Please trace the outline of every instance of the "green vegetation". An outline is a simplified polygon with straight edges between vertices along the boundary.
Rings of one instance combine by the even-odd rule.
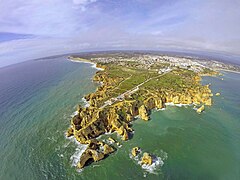
[[[105,71],[101,72],[99,72],[99,74],[103,74],[106,73],[109,78],[113,78],[115,80],[114,85],[114,87],[108,90],[106,94],[107,94],[108,97],[103,99],[103,101],[110,98],[115,97],[116,97],[127,91],[132,89],[138,85],[144,82],[150,78],[152,78],[158,76],[159,74],[155,73],[157,72],[142,69],[138,69],[133,67],[126,67],[120,66],[116,64],[107,64],[107,68]]]
[[[168,63],[163,63],[159,64],[160,63],[156,64],[153,64],[151,67],[151,69],[158,69],[156,70],[169,67],[171,65]]]
[[[197,75],[193,71],[185,70],[178,69],[170,72],[158,78],[154,79],[151,80],[145,83],[142,87],[143,89],[152,90],[161,90],[170,89],[176,91],[181,91],[185,89],[187,87],[193,87],[195,83],[194,78]]]
[[[95,80],[104,82],[104,85],[98,88],[98,91],[91,96],[92,101],[91,104],[97,104],[98,107],[101,107],[105,105],[105,103],[112,103],[117,102],[124,98],[130,100],[132,99],[137,100],[140,102],[157,92],[165,94],[165,92],[177,92],[179,93],[184,92],[188,89],[197,88],[201,88],[198,80],[200,80],[198,73],[185,69],[173,67],[173,69],[169,72],[162,73],[158,74],[159,70],[170,67],[170,63],[155,63],[151,65],[140,63],[127,59],[123,60],[106,62],[101,62],[97,64],[106,70],[102,71],[99,71],[96,73]],[[209,73],[213,71],[209,69],[204,69],[204,73]],[[91,61],[96,62],[92,58]],[[81,60],[85,60],[81,58]]]
[[[201,73],[206,74],[213,74],[216,73],[212,70],[208,68],[203,68],[203,72]]]

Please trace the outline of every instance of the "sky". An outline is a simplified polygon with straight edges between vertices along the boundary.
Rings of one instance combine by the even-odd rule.
[[[89,51],[104,50],[153,50],[176,51],[195,51],[220,53],[235,57],[236,61],[240,61],[240,28],[240,0],[0,0],[0,67],[1,67],[31,59],[60,54]]]

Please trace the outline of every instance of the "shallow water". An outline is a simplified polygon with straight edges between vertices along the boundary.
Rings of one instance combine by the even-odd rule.
[[[0,160],[0,179],[114,179],[222,179],[240,179],[240,74],[224,73],[224,79],[208,77],[204,78],[203,83],[211,83],[213,92],[222,92],[220,97],[213,96],[214,104],[200,115],[195,112],[191,106],[181,107],[168,106],[165,111],[156,111],[151,114],[151,121],[146,122],[139,119],[133,122],[134,135],[132,139],[123,143],[116,134],[104,136],[112,136],[122,144],[121,148],[104,160],[93,164],[87,167],[81,172],[77,172],[71,159],[76,151],[77,145],[64,137],[64,132],[68,128],[71,115],[75,110],[78,103],[82,103],[82,97],[86,94],[94,91],[98,85],[91,80],[96,71],[89,64],[67,61],[65,57],[56,57],[18,64],[0,69]],[[140,146],[142,150],[153,154],[162,159],[163,163],[155,167],[151,173],[147,170],[142,169],[138,162],[129,156],[131,149],[136,146]]]

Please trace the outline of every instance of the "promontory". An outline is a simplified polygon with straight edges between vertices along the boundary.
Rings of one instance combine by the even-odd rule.
[[[80,158],[77,167],[82,168],[92,162],[102,160],[117,149],[110,144],[101,141],[97,138],[103,134],[116,132],[124,141],[128,140],[133,128],[130,123],[136,119],[141,119],[147,122],[150,118],[151,109],[161,109],[165,108],[167,104],[181,104],[190,105],[194,104],[198,108],[202,108],[197,112],[201,112],[205,109],[200,107],[212,106],[212,93],[209,85],[201,85],[201,77],[207,75],[218,75],[215,69],[207,67],[197,61],[190,59],[137,53],[119,53],[105,54],[96,54],[78,55],[67,57],[73,61],[81,61],[93,63],[102,70],[98,70],[92,80],[101,83],[94,93],[88,94],[84,97],[89,106],[78,106],[77,113],[71,120],[71,124],[66,133],[68,137],[73,136],[76,140],[82,144],[88,144],[87,148]]]

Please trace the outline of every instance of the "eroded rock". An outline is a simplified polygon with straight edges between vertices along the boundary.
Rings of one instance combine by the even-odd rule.
[[[89,144],[87,148],[83,153],[77,165],[77,168],[82,168],[87,165],[93,162],[95,162],[99,161],[103,159],[108,155],[113,152],[114,152],[114,148],[109,145],[97,140],[89,140],[85,142]]]
[[[199,113],[203,112],[205,108],[203,104],[202,106],[197,109],[197,113]]]
[[[137,156],[140,152],[140,148],[138,147],[134,147],[131,152],[131,153],[133,156],[133,157]]]
[[[141,160],[141,164],[151,165],[153,160],[152,156],[148,153],[145,152],[143,155],[142,159]]]
[[[139,110],[139,114],[140,118],[146,121],[150,120],[149,119],[147,110],[145,106],[143,105],[141,106],[140,106]]]

